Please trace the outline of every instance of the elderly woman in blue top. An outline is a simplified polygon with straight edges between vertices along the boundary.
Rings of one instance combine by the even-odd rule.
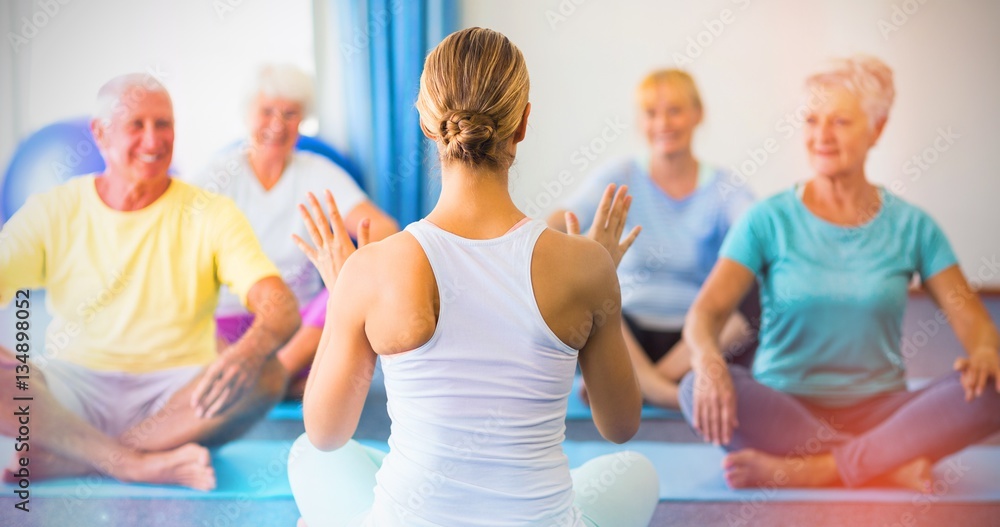
[[[868,181],[863,164],[883,130],[894,95],[891,69],[877,59],[863,56],[840,60],[806,80],[816,94],[804,125],[805,144],[814,177],[754,206],[732,229],[723,244],[718,261],[689,313],[684,335],[693,352],[693,370],[681,384],[681,405],[691,425],[706,439],[730,451],[723,463],[727,481],[732,488],[778,484],[798,487],[877,484],[931,491],[931,464],[1000,429],[1000,339],[985,310],[960,271],[944,233],[928,214]],[[955,371],[920,390],[907,391],[900,348],[902,319],[914,273],[947,317],[969,357],[956,360]],[[760,342],[752,372],[723,363],[717,342],[721,327],[756,277],[760,283],[763,312]]]
[[[694,81],[686,72],[674,69],[653,71],[641,81],[637,89],[638,127],[649,148],[639,156],[616,160],[598,169],[566,203],[549,217],[549,226],[558,230],[575,229],[576,218],[593,218],[605,188],[611,183],[628,186],[633,198],[628,219],[628,229],[641,224],[643,233],[623,259],[618,271],[622,289],[623,332],[644,399],[649,403],[669,408],[678,408],[678,382],[690,369],[690,352],[681,340],[681,330],[686,313],[716,260],[719,247],[730,226],[754,201],[748,189],[731,185],[724,172],[696,158],[692,151],[693,136],[703,117],[702,102]],[[752,294],[741,313],[735,313],[723,334],[723,349],[741,352],[744,348],[739,345],[756,332],[749,329],[759,317],[756,294]]]

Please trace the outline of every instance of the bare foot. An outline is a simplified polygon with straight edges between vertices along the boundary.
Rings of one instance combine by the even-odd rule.
[[[835,485],[839,479],[834,458],[829,454],[790,459],[771,455],[752,449],[744,449],[727,455],[722,462],[727,484],[733,488],[773,487],[821,487]]]
[[[932,470],[933,465],[928,458],[921,457],[901,466],[894,470],[871,481],[868,485],[873,486],[883,486],[912,489],[922,493],[931,493],[933,481]]]
[[[136,457],[128,462],[122,463],[121,469],[110,475],[122,481],[162,484],[175,484],[206,491],[214,489],[216,485],[215,475],[208,450],[200,445],[189,443],[172,450],[161,452],[143,452],[134,454]]]

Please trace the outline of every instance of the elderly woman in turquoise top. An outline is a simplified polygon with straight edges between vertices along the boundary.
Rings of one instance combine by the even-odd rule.
[[[882,133],[894,95],[891,69],[875,58],[860,56],[833,62],[830,67],[808,78],[806,85],[821,96],[814,97],[804,125],[805,144],[814,177],[754,206],[730,231],[720,250],[720,257],[688,315],[684,337],[692,349],[693,369],[681,384],[681,406],[693,427],[706,439],[730,451],[723,462],[727,481],[732,487],[752,487],[778,483],[784,486],[885,485],[931,491],[931,467],[936,461],[1000,430],[1000,338],[988,315],[961,272],[944,233],[927,213],[867,181],[865,158]],[[917,391],[907,391],[900,341],[908,287],[915,273],[946,316],[969,356],[956,360],[954,372]],[[730,313],[757,277],[763,310],[759,349],[752,371],[724,364],[717,338]]]

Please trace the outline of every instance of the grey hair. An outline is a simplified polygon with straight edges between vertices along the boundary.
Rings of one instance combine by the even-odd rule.
[[[164,93],[169,99],[169,93],[163,84],[153,75],[146,73],[129,73],[112,78],[99,89],[94,110],[93,118],[101,121],[105,124],[110,122],[115,113],[120,112],[141,100],[149,93]]]
[[[302,106],[303,117],[308,117],[312,113],[314,98],[314,85],[312,77],[299,67],[285,63],[263,64],[255,73],[245,94],[244,107],[249,113],[257,96],[261,95],[294,101]]]
[[[870,122],[873,127],[885,122],[895,98],[895,91],[892,70],[881,60],[872,56],[860,54],[849,57],[831,60],[820,70],[807,77],[805,84],[807,88],[818,87],[839,86],[846,89],[857,97]]]

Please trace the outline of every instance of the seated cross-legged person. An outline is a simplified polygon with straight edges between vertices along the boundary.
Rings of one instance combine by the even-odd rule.
[[[294,244],[292,235],[307,236],[295,209],[310,192],[319,196],[328,188],[345,211],[345,220],[350,236],[357,238],[359,222],[367,221],[373,242],[399,231],[396,222],[371,202],[346,171],[316,153],[296,150],[300,122],[311,112],[314,96],[312,78],[297,67],[284,64],[267,64],[258,69],[246,97],[248,136],[245,144],[221,154],[193,179],[194,183],[208,190],[231,198],[247,217],[266,254],[277,265],[283,278],[295,295],[302,309],[302,326],[292,339],[277,353],[279,359],[291,375],[287,397],[301,398],[308,369],[320,340],[328,296],[315,269]],[[219,336],[223,346],[238,340],[254,320],[236,295],[224,288],[217,310]]]
[[[693,371],[681,384],[682,409],[692,426],[706,439],[730,451],[724,461],[727,483],[736,488],[780,484],[791,487],[876,484],[932,491],[931,464],[1000,430],[1000,338],[982,303],[971,290],[941,229],[927,213],[867,180],[864,161],[884,128],[894,96],[892,71],[879,60],[864,56],[840,60],[806,80],[814,93],[804,127],[805,143],[813,177],[754,206],[731,230],[722,247],[719,260],[692,307],[684,333],[693,351]],[[907,390],[901,344],[902,318],[914,274],[943,311],[969,357],[956,360],[955,371],[918,390]],[[717,338],[732,309],[757,278],[760,282],[763,313],[759,347],[752,372],[723,363]]]
[[[628,220],[629,226],[642,225],[645,231],[622,261],[618,274],[622,285],[623,319],[622,331],[646,402],[659,406],[678,409],[678,383],[690,369],[690,351],[680,338],[684,317],[712,267],[725,234],[738,217],[753,203],[753,196],[745,186],[732,185],[727,172],[693,156],[692,142],[703,115],[702,101],[692,76],[684,71],[669,69],[654,71],[644,78],[637,90],[639,132],[646,138],[648,149],[640,155],[613,161],[599,168],[548,220],[550,226],[560,230],[575,229],[576,217],[587,221],[593,217],[604,189],[609,184],[628,185],[633,199]],[[747,365],[751,362],[759,314],[757,295],[753,292],[726,325],[722,339],[723,347],[734,362]]]
[[[427,56],[417,103],[423,133],[436,142],[441,163],[441,196],[430,215],[399,233],[355,252],[329,193],[324,207],[314,198],[304,212],[310,240],[301,244],[331,290],[330,313],[304,396],[305,434],[298,439],[289,454],[289,482],[305,523],[310,527],[377,525],[381,527],[488,526],[647,527],[658,501],[658,478],[651,461],[633,451],[600,456],[571,471],[563,450],[566,410],[577,364],[590,385],[596,427],[607,439],[620,443],[632,437],[640,424],[641,398],[620,330],[620,294],[614,269],[638,231],[622,238],[628,203],[624,188],[606,190],[591,239],[559,233],[525,217],[510,198],[508,172],[526,131],[530,110],[528,72],[521,53],[503,34],[473,27],[450,35]],[[377,358],[381,358],[392,425],[388,455],[352,441]]]
[[[112,79],[99,91],[92,131],[107,168],[103,174],[81,177],[29,199],[3,228],[0,245],[0,303],[10,303],[20,288],[45,288],[52,316],[44,356],[35,347],[26,366],[20,362],[22,349],[0,349],[0,369],[30,371],[29,391],[16,393],[13,383],[0,383],[0,397],[9,402],[14,395],[32,396],[30,452],[19,452],[10,466],[16,471],[24,456],[30,459],[30,474],[35,478],[102,473],[125,482],[177,484],[204,490],[215,488],[215,477],[205,445],[217,445],[241,435],[281,397],[288,377],[274,354],[292,335],[300,323],[296,301],[259,245],[245,217],[229,199],[205,192],[169,176],[174,134],[171,97],[153,77],[133,73]],[[222,283],[233,289],[257,316],[246,335],[223,352],[217,353],[213,312]],[[0,415],[0,435],[17,435],[18,423],[13,411]]]

